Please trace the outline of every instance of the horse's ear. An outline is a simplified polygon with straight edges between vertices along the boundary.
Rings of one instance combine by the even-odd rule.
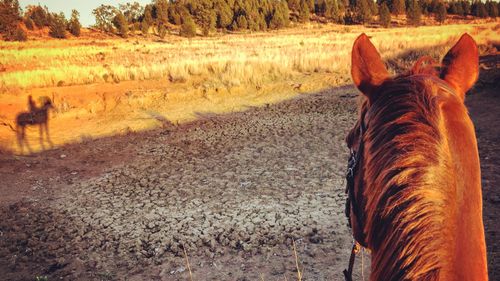
[[[479,59],[477,46],[473,38],[469,34],[465,33],[461,37],[457,43],[451,48],[445,56],[442,63],[442,68],[440,76],[442,79],[449,83],[452,88],[456,91],[459,96],[463,99],[465,98],[465,93],[471,88],[478,78]]]
[[[352,57],[351,74],[354,83],[360,91],[372,101],[373,101],[376,88],[382,84],[389,76],[388,72],[382,60],[380,55],[373,44],[372,44],[367,35],[363,33],[358,37],[354,43],[352,51]]]

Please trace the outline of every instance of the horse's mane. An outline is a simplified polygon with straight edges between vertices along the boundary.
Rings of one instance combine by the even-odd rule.
[[[439,250],[447,241],[441,241],[447,201],[446,190],[442,187],[445,180],[438,177],[440,169],[449,164],[443,149],[443,138],[439,129],[442,120],[439,104],[443,97],[451,95],[445,83],[438,79],[430,67],[415,67],[408,73],[384,82],[379,89],[374,102],[368,107],[368,101],[364,101],[361,107],[361,116],[365,116],[366,130],[364,135],[365,153],[363,160],[365,194],[362,201],[364,208],[364,229],[369,246],[378,254],[371,258],[378,268],[372,268],[372,280],[436,280],[446,258]],[[359,122],[348,137],[353,138],[352,134],[360,127]]]

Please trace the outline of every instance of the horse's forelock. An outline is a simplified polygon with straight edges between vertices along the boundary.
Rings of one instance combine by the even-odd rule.
[[[438,76],[438,70],[439,66],[437,62],[431,57],[429,56],[423,56],[418,59],[415,63],[413,67],[410,71],[410,75],[423,74]]]

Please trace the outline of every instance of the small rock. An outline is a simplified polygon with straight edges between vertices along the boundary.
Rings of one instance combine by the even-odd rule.
[[[172,274],[172,275],[177,273],[181,273],[185,271],[186,270],[185,267],[181,266],[180,267],[176,269],[171,271],[170,274]]]
[[[61,154],[60,157],[62,159],[66,158],[68,156],[65,154]]]

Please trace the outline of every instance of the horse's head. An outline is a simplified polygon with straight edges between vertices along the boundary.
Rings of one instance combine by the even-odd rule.
[[[417,115],[426,116],[426,112],[422,113],[425,109],[420,109],[416,105],[407,103],[407,99],[416,99],[415,104],[425,104],[434,97],[440,95],[454,96],[458,103],[463,104],[465,93],[470,89],[477,79],[478,75],[478,49],[472,37],[467,34],[463,35],[455,46],[451,48],[444,58],[440,70],[436,71],[432,68],[421,66],[430,59],[424,58],[420,59],[408,73],[391,78],[379,53],[366,35],[362,34],[355,41],[352,51],[352,66],[351,71],[353,82],[364,96],[360,109],[359,119],[346,138],[347,145],[355,154],[358,163],[352,180],[354,188],[355,205],[362,209],[365,204],[364,193],[368,187],[359,187],[365,184],[364,173],[367,173],[365,164],[370,156],[372,148],[386,146],[391,138],[398,137],[398,141],[404,140],[411,143],[411,139],[405,139],[401,136],[409,130],[420,130],[416,121],[406,122],[400,118],[410,118]],[[355,238],[363,244],[367,243],[363,229],[365,218],[357,218],[355,214],[362,214],[364,210],[351,210],[355,207],[351,204],[350,218]],[[399,127],[389,127],[383,123],[392,124],[407,122]],[[390,156],[389,162],[395,160],[394,155]],[[376,122],[378,126],[371,126],[371,122]],[[416,115],[411,112],[413,110],[419,111]],[[374,174],[373,170],[368,172]]]
[[[54,108],[53,104],[50,98],[46,96],[43,96],[39,98],[41,105],[42,103],[42,108],[46,109],[50,109]]]

